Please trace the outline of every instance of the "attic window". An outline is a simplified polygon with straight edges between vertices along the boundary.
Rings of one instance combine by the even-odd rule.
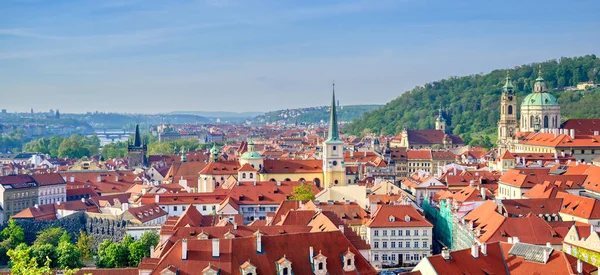
[[[408,215],[407,215],[404,217],[405,221],[406,222],[410,222],[411,221],[411,217]]]
[[[390,215],[389,218],[389,222],[395,222],[395,217],[392,215]]]

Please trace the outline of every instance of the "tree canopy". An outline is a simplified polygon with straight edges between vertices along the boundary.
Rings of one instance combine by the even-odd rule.
[[[294,187],[293,189],[292,196],[289,198],[292,200],[314,200],[315,196],[313,192],[313,188],[310,184],[302,183],[303,184]]]

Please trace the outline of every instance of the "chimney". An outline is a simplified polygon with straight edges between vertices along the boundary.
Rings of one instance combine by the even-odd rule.
[[[236,222],[233,222],[233,229],[236,230],[238,229],[238,226]]]
[[[583,263],[579,258],[577,261],[577,270],[578,274],[583,274]]]
[[[66,183],[67,181],[67,177],[65,176],[63,176],[63,179]]]
[[[102,182],[102,180],[101,175],[98,175],[97,178],[97,182]]]
[[[256,251],[257,253],[261,253],[263,252],[262,245],[262,234],[258,233],[257,235],[256,233]]]
[[[85,198],[81,198],[81,202],[84,203],[86,202],[86,199]]]
[[[267,225],[271,225],[273,218],[272,216],[268,216],[267,215],[266,220]]]
[[[519,237],[513,237],[513,244],[515,244],[519,243]]]
[[[481,253],[483,256],[487,256],[487,243],[485,242],[483,242],[480,247],[481,249]]]
[[[276,186],[281,186],[281,181],[277,181]]]
[[[546,249],[544,249],[543,252],[543,259],[544,263],[548,263],[547,262],[549,258],[549,251]]]
[[[594,130],[593,135],[596,136],[600,135],[600,131],[595,131]]]
[[[445,261],[449,261],[451,259],[450,254],[450,252],[447,247],[443,247],[445,248],[442,248],[441,255]]]
[[[74,182],[74,176],[71,176],[70,178],[70,182]]]
[[[507,240],[508,243],[510,244],[514,243],[512,241],[512,237],[508,237]]]
[[[570,129],[570,137],[573,139],[575,139],[575,129]]]
[[[36,204],[33,206],[37,209],[40,207],[38,206],[40,205]]]
[[[370,214],[373,215],[374,215],[374,214],[376,211],[378,207],[377,203],[373,202],[371,202],[370,205]]]
[[[187,238],[183,238],[182,240],[181,257],[182,260],[187,260],[188,256],[188,242]]]
[[[123,203],[122,206],[122,211],[127,211],[129,208],[129,204],[127,203]]]
[[[471,254],[473,258],[477,259],[479,256],[479,252],[478,247],[476,242],[473,242],[472,246],[471,247]]]
[[[341,231],[343,234],[344,232],[344,225],[339,225],[338,227],[340,232]]]
[[[156,247],[152,246],[150,248],[150,258],[154,258],[154,252],[155,248]]]
[[[314,249],[311,245],[309,248],[309,255],[311,263],[313,263],[314,253]]]
[[[155,203],[159,203],[160,199],[160,197],[157,193],[155,196]]]
[[[119,176],[117,173],[115,177],[115,182],[119,182]]]
[[[219,248],[220,250],[219,243],[219,239],[217,238],[213,238],[212,241],[212,257],[217,258],[220,256],[220,253]]]
[[[482,186],[481,188],[480,186],[480,191],[482,199],[482,200],[486,200],[486,188]]]
[[[546,243],[546,247],[551,248],[552,248],[551,244],[552,243],[548,242]]]

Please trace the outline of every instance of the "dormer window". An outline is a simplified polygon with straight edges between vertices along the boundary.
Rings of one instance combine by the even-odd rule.
[[[291,268],[292,263],[287,259],[285,255],[277,261],[277,274],[280,275],[291,275],[292,273],[292,266]]]
[[[250,262],[250,260],[249,260],[240,265],[240,273],[243,275],[253,275],[257,274],[256,271],[256,266],[252,265]]]
[[[405,219],[405,222],[410,222],[411,218],[409,215],[406,215],[404,219]]]
[[[342,254],[343,262],[342,261],[344,271],[348,272],[356,270],[355,269],[355,254],[351,252],[349,248],[347,249],[349,250]]]
[[[326,257],[322,254],[319,251],[319,254],[314,257],[313,258],[313,271],[315,275],[323,275],[327,274],[327,270],[326,263],[327,257]]]
[[[389,218],[389,222],[394,222],[395,221],[395,217],[392,215],[390,215]]]

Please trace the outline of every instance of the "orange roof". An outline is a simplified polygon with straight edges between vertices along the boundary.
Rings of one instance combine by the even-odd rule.
[[[561,213],[567,214],[582,218],[589,219],[600,219],[600,201],[592,198],[578,196],[565,192],[558,192],[556,198],[562,198],[563,202],[562,206]]]
[[[433,227],[433,225],[419,212],[411,205],[379,205],[377,210],[366,224],[367,227],[381,228],[382,227]]]

